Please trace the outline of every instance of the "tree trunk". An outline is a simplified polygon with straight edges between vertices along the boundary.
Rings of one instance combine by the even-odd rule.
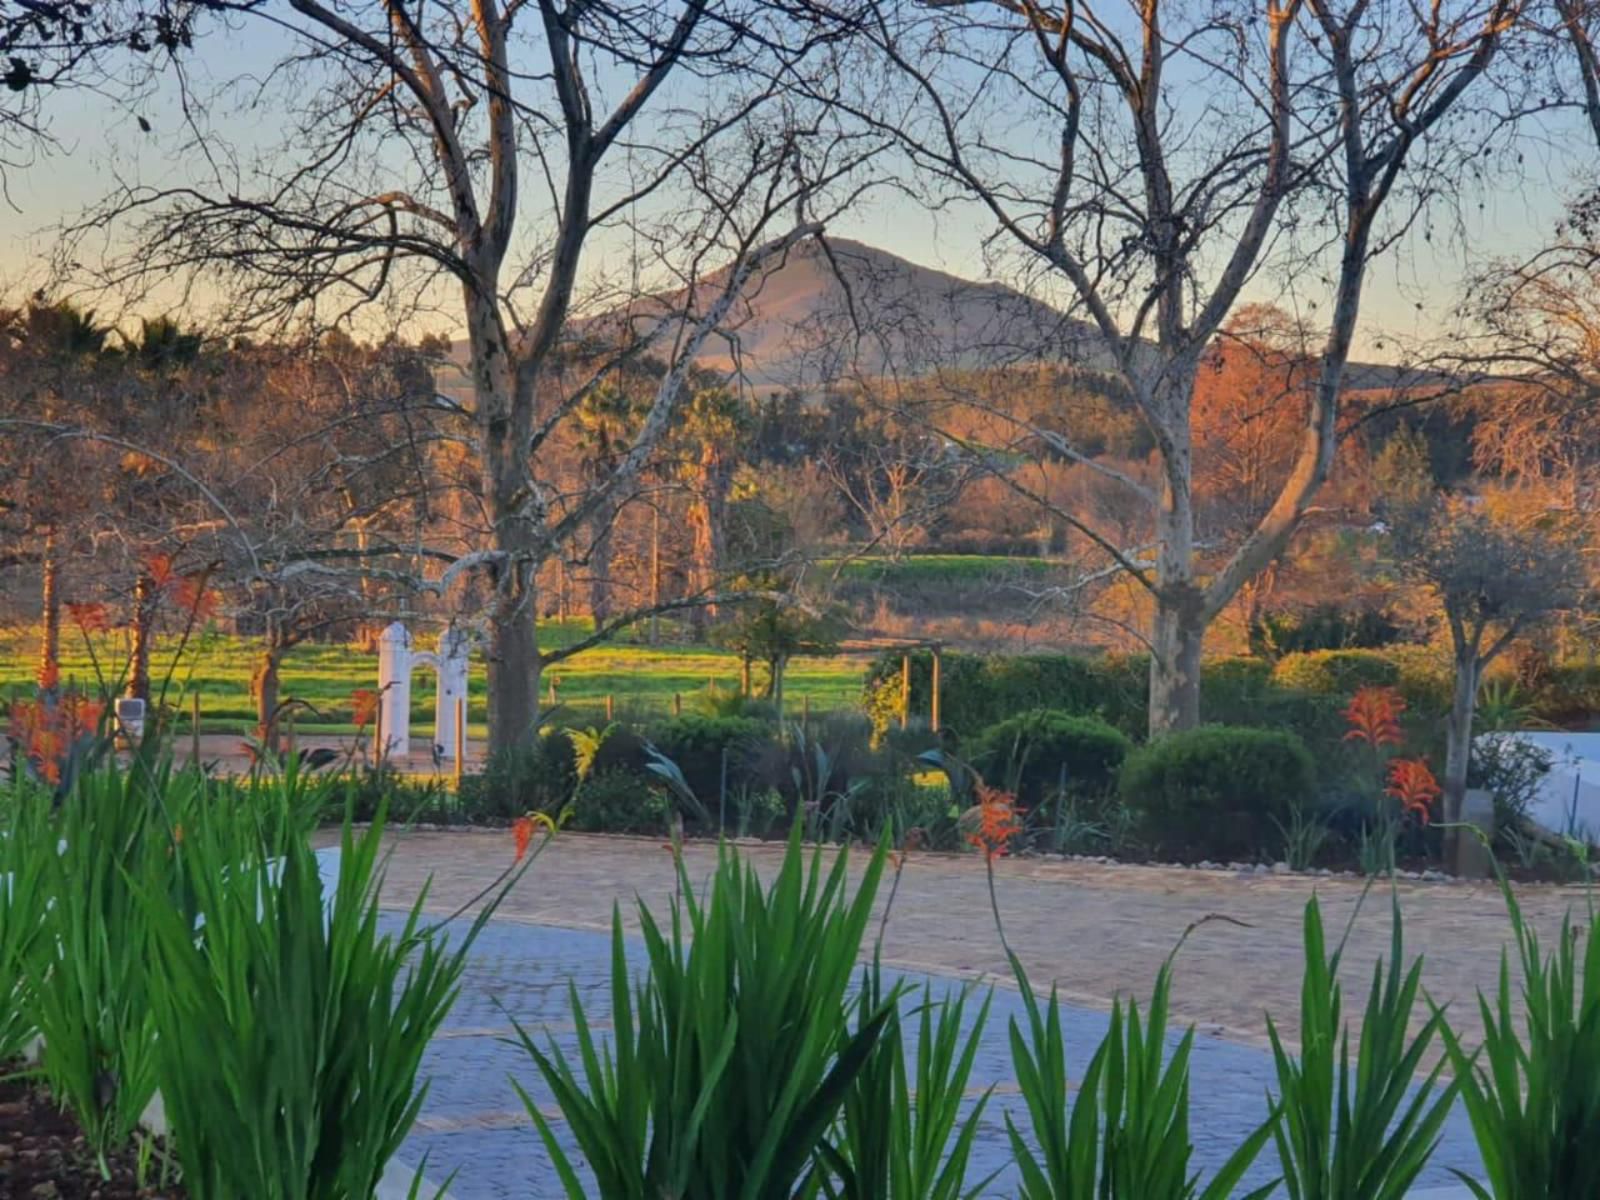
[[[282,651],[270,644],[262,652],[252,675],[251,692],[257,715],[257,737],[264,743],[275,740],[273,725],[279,703],[280,691],[280,671]]]
[[[786,658],[779,657],[772,660],[770,664],[773,703],[776,717],[781,720],[784,713],[784,677],[786,665]]]
[[[150,673],[151,644],[158,592],[155,580],[147,573],[139,573],[135,583],[133,610],[130,631],[132,641],[129,672],[125,693],[126,697],[141,699],[148,703],[150,692]]]
[[[1457,653],[1451,709],[1447,724],[1447,743],[1442,820],[1447,823],[1458,823],[1463,806],[1471,755],[1472,731],[1481,665],[1476,652]],[[1450,827],[1445,833],[1445,862],[1455,863],[1459,830]]]
[[[588,606],[596,628],[600,626],[612,616],[611,590],[613,559],[613,533],[616,517],[610,505],[602,505],[593,522],[593,537],[588,558],[589,577],[588,584]]]
[[[1190,489],[1191,471],[1186,422],[1171,440],[1165,454],[1167,478],[1157,515],[1156,610],[1153,621],[1148,718],[1150,736],[1195,728],[1200,722],[1200,663],[1207,618],[1204,594],[1195,577],[1193,512]]]
[[[727,495],[731,480],[723,448],[709,443],[702,450],[694,499],[690,506],[689,519],[692,536],[690,563],[690,586],[692,594],[705,594],[715,588],[725,554]],[[717,614],[717,605],[711,604],[690,609],[690,622],[698,637],[703,637],[706,629]]]
[[[39,660],[41,678],[59,667],[60,617],[61,603],[59,583],[60,564],[56,533],[52,530],[46,534],[41,563],[41,613],[42,623]]]
[[[540,665],[537,629],[537,572],[541,556],[526,457],[530,436],[531,398],[516,394],[521,386],[508,362],[503,336],[492,304],[469,292],[467,306],[480,426],[485,496],[492,548],[502,556],[491,572],[494,590],[488,612],[487,665],[488,753],[490,757],[533,747],[536,738]]]

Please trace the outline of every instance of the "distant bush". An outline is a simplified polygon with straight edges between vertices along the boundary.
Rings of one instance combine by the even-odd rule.
[[[581,784],[572,800],[571,827],[579,831],[588,832],[657,834],[667,831],[671,809],[671,801],[644,776],[627,769],[610,768],[594,772]]]
[[[1514,737],[1490,735],[1474,739],[1468,770],[1468,787],[1490,791],[1494,801],[1496,834],[1500,836],[1519,834],[1543,780],[1553,765],[1554,757],[1550,751]]]
[[[1292,807],[1311,795],[1315,773],[1312,759],[1300,737],[1279,730],[1210,726],[1167,735],[1134,751],[1126,761],[1120,778],[1120,793],[1137,818],[1143,839],[1169,856],[1184,858],[1243,858],[1282,840],[1280,826],[1289,824]]]
[[[1566,728],[1585,729],[1594,727],[1600,718],[1600,663],[1578,663],[1550,668],[1539,680],[1528,698],[1535,715],[1541,720]]]
[[[1063,776],[1071,793],[1101,793],[1112,787],[1133,743],[1126,735],[1097,716],[1080,716],[1048,709],[1036,709],[993,725],[976,739],[967,757],[991,783],[1015,790],[1021,805],[1034,810],[1053,794]]]
[[[469,820],[498,820],[511,819],[530,812],[558,813],[571,797],[577,778],[572,744],[564,732],[549,730],[540,734],[532,748],[501,753],[490,760],[482,774],[463,776],[458,802],[463,816]],[[400,805],[391,805],[391,816],[400,814]]]
[[[1143,736],[1148,689],[1148,659],[1142,656],[1095,656],[1051,655],[981,656],[946,651],[941,658],[941,727],[961,738],[970,738],[997,722],[1033,709],[1047,708],[1076,715],[1097,715],[1134,737]],[[880,736],[899,721],[902,654],[887,651],[867,669],[866,706]],[[914,720],[925,720],[931,707],[932,652],[921,650],[911,653],[911,712]]]
[[[1405,631],[1388,611],[1370,608],[1352,609],[1338,603],[1326,603],[1300,613],[1278,612],[1264,614],[1252,624],[1249,634],[1252,649],[1272,656],[1328,650],[1373,649],[1390,646],[1404,639]]]
[[[698,798],[711,810],[715,810],[722,789],[724,752],[727,756],[729,787],[741,786],[752,777],[749,764],[763,753],[773,736],[773,725],[753,717],[686,714],[650,728],[645,735],[657,750],[675,763]]]
[[[1375,650],[1325,650],[1287,655],[1278,661],[1271,677],[1278,686],[1314,693],[1347,696],[1364,686],[1396,686],[1400,681],[1400,666],[1391,656]]]

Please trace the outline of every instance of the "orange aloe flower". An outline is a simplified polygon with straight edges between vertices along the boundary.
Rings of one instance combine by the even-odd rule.
[[[110,628],[108,611],[105,604],[96,602],[67,602],[66,607],[71,618],[85,636],[95,633],[104,632]]]
[[[1431,808],[1442,794],[1442,789],[1424,759],[1396,759],[1389,764],[1387,795],[1398,800],[1405,812],[1416,817],[1422,825],[1428,823]]]
[[[1012,794],[988,786],[980,782],[975,786],[979,803],[962,816],[965,824],[977,826],[965,836],[968,843],[983,851],[990,861],[1007,853],[1012,840],[1022,832],[1020,817],[1024,810],[1018,807]],[[976,821],[969,820],[975,813]]]
[[[1342,714],[1350,727],[1343,740],[1363,741],[1375,748],[1385,745],[1399,745],[1405,740],[1398,719],[1407,707],[1403,698],[1394,687],[1364,686],[1356,692]]]
[[[355,690],[351,693],[353,722],[360,728],[364,728],[374,720],[378,712],[379,697],[376,691],[364,688]]]
[[[56,688],[60,680],[60,672],[59,663],[53,658],[41,664],[36,674],[36,678],[39,688],[44,691],[50,691]]]
[[[513,824],[513,831],[515,847],[515,856],[514,861],[521,862],[527,853],[533,837],[534,829],[534,822],[531,817],[525,816],[515,820]]]

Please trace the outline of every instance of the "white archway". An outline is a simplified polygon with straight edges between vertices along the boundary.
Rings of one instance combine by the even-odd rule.
[[[398,620],[386,628],[379,638],[379,688],[382,737],[381,755],[386,757],[410,753],[411,678],[416,666],[432,667],[437,677],[434,742],[441,760],[455,761],[459,752],[456,743],[456,709],[458,700],[464,702],[468,692],[469,640],[466,632],[453,624],[440,633],[436,652],[413,651],[411,634]]]

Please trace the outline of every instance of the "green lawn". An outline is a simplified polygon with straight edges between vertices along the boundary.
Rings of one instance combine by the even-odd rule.
[[[896,586],[976,583],[1007,575],[1041,576],[1056,570],[1060,564],[1046,559],[1003,555],[917,554],[893,561],[875,556],[847,561],[839,575],[843,580]],[[818,566],[831,571],[837,560],[825,560]]]
[[[567,724],[588,724],[602,720],[605,696],[612,695],[618,717],[668,714],[676,692],[687,707],[715,681],[718,690],[733,691],[739,687],[739,661],[730,654],[702,646],[634,644],[630,641],[589,650],[547,669],[545,685],[554,677]],[[201,698],[202,728],[208,732],[244,732],[255,724],[248,688],[257,650],[249,639],[213,634],[193,639],[174,670],[175,639],[163,639],[151,664],[155,691],[171,671],[168,702],[187,704],[192,693]],[[357,688],[376,688],[377,658],[348,645],[301,646],[291,653],[282,672],[282,696],[304,700],[316,708],[320,716],[299,712],[296,727],[307,732],[350,733],[351,693]],[[786,678],[786,701],[795,714],[807,700],[815,712],[858,705],[866,663],[861,657],[842,657],[794,660]],[[24,633],[12,636],[0,657],[0,695],[31,694],[36,658],[36,638]],[[63,630],[62,678],[97,691],[95,668],[81,636],[74,629]],[[412,728],[417,735],[432,731],[434,674],[423,668],[413,679]],[[484,664],[475,656],[471,672],[468,718],[471,736],[484,737]],[[541,626],[541,641],[550,648],[566,645],[588,632],[587,622],[567,621]],[[124,638],[115,634],[97,640],[96,650],[104,673],[114,677],[126,657]],[[418,634],[421,648],[432,648],[432,632]],[[764,672],[755,668],[756,688],[761,688]]]

